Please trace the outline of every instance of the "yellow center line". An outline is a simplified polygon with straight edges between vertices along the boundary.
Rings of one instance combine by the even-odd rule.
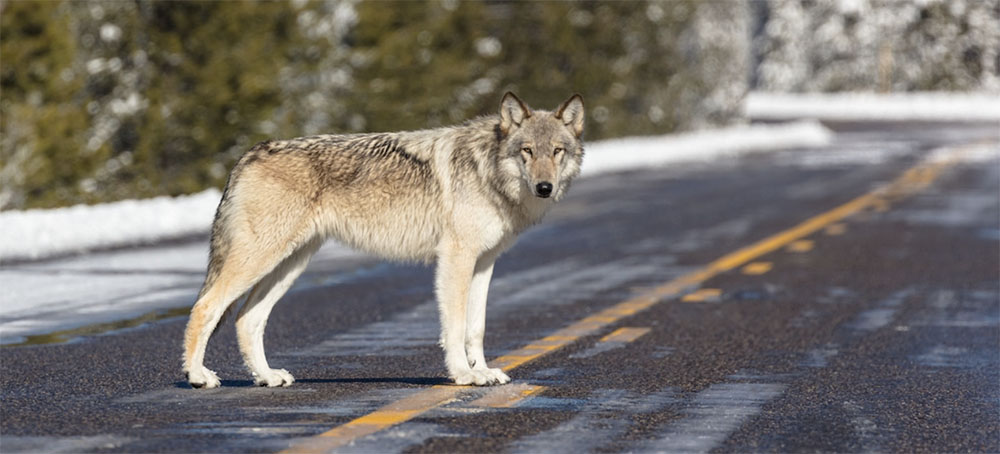
[[[789,252],[808,252],[814,248],[814,242],[811,240],[798,240],[789,244],[787,248]]]
[[[890,209],[890,205],[888,201],[884,199],[878,199],[873,202],[873,210],[880,213],[888,211]]]
[[[601,338],[599,342],[629,343],[648,333],[651,329],[647,327],[642,328],[628,327],[623,327],[616,330],[602,338]]]
[[[709,288],[703,288],[691,293],[684,295],[681,299],[682,302],[693,302],[718,301],[722,294],[721,289]]]
[[[612,306],[569,325],[541,339],[530,342],[527,346],[494,359],[490,364],[507,371],[551,353],[583,337],[595,334],[621,319],[647,309],[662,301],[668,300],[689,292],[708,279],[741,266],[764,255],[779,249],[868,208],[877,209],[887,205],[885,198],[897,199],[918,192],[932,183],[944,168],[954,163],[964,148],[953,147],[947,158],[918,164],[886,186],[863,195],[831,210],[808,219],[798,225],[725,255],[701,268],[672,280],[643,294]],[[419,392],[314,437],[302,440],[282,453],[303,453],[326,452],[349,443],[357,439],[400,423],[453,400],[468,387],[440,385]]]
[[[773,262],[768,262],[761,261],[759,262],[754,262],[746,265],[741,270],[743,274],[752,275],[761,275],[766,273],[770,271],[773,267]]]
[[[825,228],[825,234],[832,236],[836,236],[844,234],[846,231],[846,224],[842,223],[836,223],[830,225]]]
[[[311,438],[303,440],[282,452],[309,453],[324,453],[341,446],[361,437],[372,434],[415,417],[425,412],[454,400],[460,392],[469,388],[459,386],[437,385],[386,405],[373,412],[363,416]]]

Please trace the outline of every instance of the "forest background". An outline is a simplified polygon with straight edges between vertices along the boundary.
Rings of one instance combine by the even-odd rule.
[[[551,108],[573,92],[582,93],[587,102],[588,140],[669,133],[745,122],[740,108],[748,91],[793,92],[871,92],[960,91],[1000,97],[1000,0],[674,0],[654,2],[360,2],[349,0],[270,2],[50,1],[0,0],[0,210],[52,207],[195,192],[224,184],[229,169],[244,151],[259,140],[317,134],[416,129],[452,124],[495,111],[502,92],[512,90],[536,107]]]

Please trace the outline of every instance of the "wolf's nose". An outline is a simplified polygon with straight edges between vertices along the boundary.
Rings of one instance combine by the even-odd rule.
[[[551,183],[547,182],[541,182],[536,185],[536,192],[538,196],[545,198],[549,197],[551,195],[553,187]]]

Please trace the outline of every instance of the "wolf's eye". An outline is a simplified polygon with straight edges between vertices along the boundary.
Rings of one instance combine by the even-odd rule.
[[[554,155],[557,155],[563,152],[565,150],[562,148],[558,147],[554,149]]]
[[[521,149],[521,151],[529,155],[532,155],[532,149],[529,147],[525,147]]]

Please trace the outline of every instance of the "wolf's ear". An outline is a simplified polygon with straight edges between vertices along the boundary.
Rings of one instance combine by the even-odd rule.
[[[519,125],[527,118],[531,117],[531,111],[518,97],[511,92],[506,92],[501,102],[500,110],[501,122],[500,126],[503,133],[505,134],[509,132],[512,126]]]
[[[580,94],[574,94],[561,106],[555,115],[556,119],[561,119],[565,125],[571,129],[578,137],[582,135],[584,124],[584,106],[582,98]]]

